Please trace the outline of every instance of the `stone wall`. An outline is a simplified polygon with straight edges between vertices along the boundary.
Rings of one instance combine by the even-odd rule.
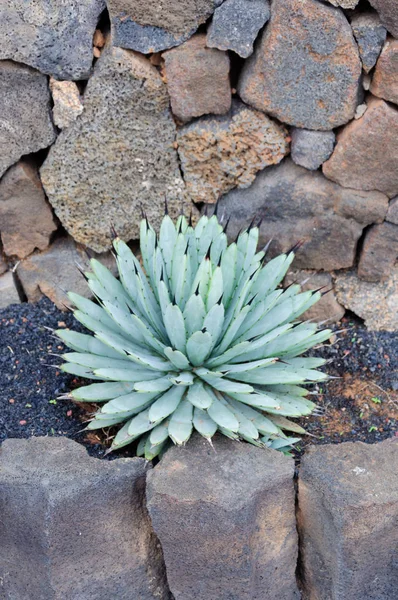
[[[46,0],[38,0],[33,7],[20,0],[5,0],[0,7],[0,18],[5,33],[0,50],[0,305],[25,299],[35,300],[44,293],[60,306],[67,300],[60,288],[82,287],[74,263],[84,261],[84,248],[108,258],[111,223],[125,240],[137,240],[141,206],[156,227],[161,220],[165,196],[172,216],[182,209],[198,214],[218,201],[222,218],[230,218],[229,233],[232,238],[255,217],[261,220],[261,241],[272,239],[271,255],[288,249],[299,240],[304,241],[289,278],[335,288],[324,298],[315,318],[339,320],[348,308],[373,328],[398,329],[398,48],[398,4],[393,0],[178,0],[160,3],[154,0],[72,0],[49,10]]]

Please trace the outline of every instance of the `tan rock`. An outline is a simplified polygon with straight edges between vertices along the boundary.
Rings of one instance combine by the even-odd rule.
[[[246,103],[275,117],[283,122],[297,127],[314,130],[330,130],[348,122],[355,114],[361,70],[361,62],[351,28],[342,11],[317,0],[273,0],[271,7],[271,18],[252,56],[245,62],[238,86],[239,95]]]
[[[0,276],[0,309],[4,308],[12,304],[20,304],[20,299],[19,294],[16,286],[13,274],[10,270],[4,274]]]
[[[381,330],[394,331],[398,330],[398,267],[396,267],[389,278],[385,282],[379,283],[374,283],[361,280],[354,271],[341,274],[336,277],[335,288],[338,301],[346,308],[365,320],[365,325],[371,330]]]
[[[123,240],[138,239],[142,207],[153,225],[158,228],[163,217],[165,196],[167,197],[171,216],[176,217],[183,205],[189,213],[190,207],[185,201],[185,187],[179,170],[177,153],[174,147],[176,128],[169,110],[169,100],[166,87],[156,69],[146,58],[135,53],[117,48],[105,47],[85,90],[84,110],[77,120],[61,133],[41,169],[42,181],[50,202],[65,228],[76,240],[99,252],[105,251],[111,244],[109,233],[112,223]]]
[[[386,43],[377,62],[370,90],[374,95],[385,100],[398,104],[398,40],[389,39]]]
[[[298,283],[302,286],[302,290],[305,291],[323,288],[322,292],[326,292],[318,302],[301,316],[299,320],[312,320],[316,322],[321,322],[326,320],[330,323],[339,321],[345,315],[345,309],[338,302],[333,287],[333,281],[330,273],[320,272],[305,270],[292,270],[285,276],[284,285],[286,287],[294,283]]]
[[[235,187],[246,188],[252,183],[257,172],[270,165],[279,163],[289,151],[286,129],[262,113],[252,109],[239,102],[234,102],[231,112],[227,115],[220,117],[204,117],[180,129],[178,133],[178,150],[187,190],[194,202],[216,202],[219,197]]]
[[[367,281],[377,282],[385,280],[390,276],[397,258],[398,258],[398,225],[386,221],[381,224],[372,226],[366,233],[362,249],[358,267],[358,276]]]
[[[398,4],[396,0],[369,0],[370,4],[376,9],[381,19],[381,22],[394,37],[398,38]]]
[[[106,39],[102,31],[98,29],[96,29],[94,33],[93,40],[93,44],[94,46],[99,48],[103,48],[106,42]]]
[[[34,165],[25,160],[18,163],[9,169],[0,182],[0,231],[4,252],[9,256],[26,257],[36,249],[44,250],[49,244],[51,235],[57,228],[49,205],[46,200],[37,169]]]
[[[50,77],[50,88],[52,95],[54,104],[53,109],[53,117],[55,125],[61,129],[68,127],[83,111],[83,103],[76,83],[69,81],[58,81]]]
[[[216,49],[206,47],[206,34],[198,34],[180,46],[172,49],[162,54],[165,61],[165,71],[173,114],[183,122],[205,114],[224,114],[229,111],[231,104],[231,91],[229,77],[230,61],[227,53]]]
[[[398,194],[398,110],[382,100],[371,98],[368,102],[368,108],[363,117],[347,125],[340,133],[337,138],[337,144],[331,158],[323,164],[323,173],[330,179],[345,187],[361,190],[378,190],[392,197]]]
[[[83,247],[75,244],[71,237],[58,239],[44,252],[34,254],[19,263],[17,273],[29,302],[37,302],[43,295],[48,297],[59,309],[64,310],[66,305],[71,306],[66,291],[73,291],[86,297],[90,297],[91,292],[77,265],[85,270],[89,270],[89,260]],[[93,255],[111,269],[115,270],[115,262],[110,252],[102,255]]]

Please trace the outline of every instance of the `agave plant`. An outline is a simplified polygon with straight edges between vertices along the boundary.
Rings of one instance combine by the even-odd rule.
[[[89,430],[122,425],[113,440],[111,450],[120,448],[139,438],[137,453],[151,459],[160,453],[170,440],[176,444],[186,444],[194,430],[209,440],[218,431],[232,439],[242,439],[254,445],[286,450],[301,438],[289,437],[292,433],[306,433],[303,429],[286,418],[311,414],[316,405],[306,397],[309,391],[301,385],[325,380],[328,376],[316,370],[325,362],[320,358],[302,358],[302,354],[331,335],[330,330],[318,331],[315,323],[298,321],[299,316],[320,299],[321,291],[302,291],[299,285],[294,284],[284,290],[278,287],[294,258],[295,249],[265,262],[266,250],[257,251],[259,231],[255,225],[240,233],[234,243],[228,245],[226,234],[216,215],[201,217],[195,228],[184,216],[179,216],[176,225],[166,213],[158,236],[145,218],[141,221],[140,243],[143,266],[125,243],[116,236],[113,243],[119,274],[119,280],[98,260],[91,259],[92,272],[84,274],[96,302],[69,292],[69,297],[75,306],[74,315],[94,336],[61,329],[56,333],[73,352],[63,354],[63,371],[99,381],[72,391],[68,397],[80,402],[103,403],[88,426]]]

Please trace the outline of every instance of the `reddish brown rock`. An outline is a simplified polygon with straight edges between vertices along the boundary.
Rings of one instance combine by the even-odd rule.
[[[387,41],[377,62],[370,90],[374,95],[390,102],[398,103],[398,40],[393,40],[391,39]]]
[[[6,172],[0,183],[0,233],[5,253],[10,256],[14,255],[23,258],[27,256],[36,249],[44,250],[48,245],[52,233],[56,230],[56,226],[51,209],[45,198],[45,196],[37,170],[29,161],[20,161]]]
[[[41,253],[34,254],[20,263],[17,270],[18,277],[21,281],[24,291],[29,301],[36,302],[45,294],[59,309],[64,310],[66,305],[71,305],[65,291],[73,291],[87,297],[91,294],[90,290],[77,265],[84,269],[88,269],[88,258],[83,247],[76,245],[72,238],[60,238],[53,243],[49,249]],[[100,260],[109,268],[114,268],[115,262],[112,256],[108,253],[101,255],[91,254]]]
[[[391,275],[395,262],[398,257],[398,225],[387,222],[378,225],[374,225],[367,231],[362,250],[358,267],[358,276],[366,281],[377,282],[385,280]]]
[[[351,28],[342,11],[315,0],[273,0],[271,8],[271,18],[253,55],[245,63],[238,86],[238,92],[245,102],[276,117],[283,122],[302,128],[316,130],[329,130],[346,123],[353,118],[356,109],[361,67],[358,51]]]
[[[205,114],[224,114],[228,112],[231,106],[231,91],[229,79],[230,62],[227,53],[219,50],[206,47],[206,34],[198,34],[180,46],[164,53],[166,78],[171,101],[172,110],[175,116],[183,122]]]
[[[390,202],[386,218],[387,221],[395,224],[398,225],[398,197],[394,198]]]
[[[292,270],[285,276],[284,285],[286,287],[293,283],[297,283],[301,285],[303,291],[318,289],[323,288],[322,292],[327,292],[322,297],[315,305],[303,314],[300,318],[302,321],[308,319],[317,322],[321,322],[326,320],[331,323],[339,321],[345,314],[345,309],[339,303],[336,298],[333,288],[333,281],[330,273],[302,270]]]
[[[382,23],[387,29],[391,34],[398,38],[398,5],[397,0],[369,0],[370,4],[376,9],[379,14]]]
[[[270,165],[279,163],[289,151],[287,130],[259,111],[254,110],[239,102],[234,102],[231,112],[227,115],[216,117],[203,117],[180,129],[178,133],[178,150],[187,190],[191,198],[196,202],[216,202],[219,197],[235,187],[246,188],[253,182],[257,172]]]
[[[323,166],[323,173],[330,179],[345,187],[361,190],[378,190],[392,197],[398,194],[398,110],[382,100],[371,98],[368,102],[368,108],[363,117],[347,125],[338,136],[335,149],[330,159]]]

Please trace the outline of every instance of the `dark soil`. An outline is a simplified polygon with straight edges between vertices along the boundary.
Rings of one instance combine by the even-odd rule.
[[[67,436],[87,446],[90,454],[102,457],[110,443],[113,432],[83,432],[84,424],[95,409],[94,405],[79,405],[66,401],[56,400],[59,395],[80,384],[77,379],[63,373],[53,366],[59,364],[56,358],[48,353],[61,354],[64,348],[52,333],[53,329],[68,327],[79,329],[71,314],[59,311],[49,300],[45,299],[36,304],[25,303],[8,307],[0,312],[0,442],[7,438],[17,438],[35,436]],[[314,389],[318,392],[317,403],[324,412],[323,416],[311,416],[300,421],[311,435],[302,441],[302,448],[311,443],[334,443],[359,440],[372,443],[398,434],[398,335],[393,333],[367,331],[360,323],[345,320],[342,325],[348,329],[333,337],[331,342],[315,352],[333,360],[327,367],[327,371],[338,378]],[[116,455],[134,455],[134,449],[128,447]]]

